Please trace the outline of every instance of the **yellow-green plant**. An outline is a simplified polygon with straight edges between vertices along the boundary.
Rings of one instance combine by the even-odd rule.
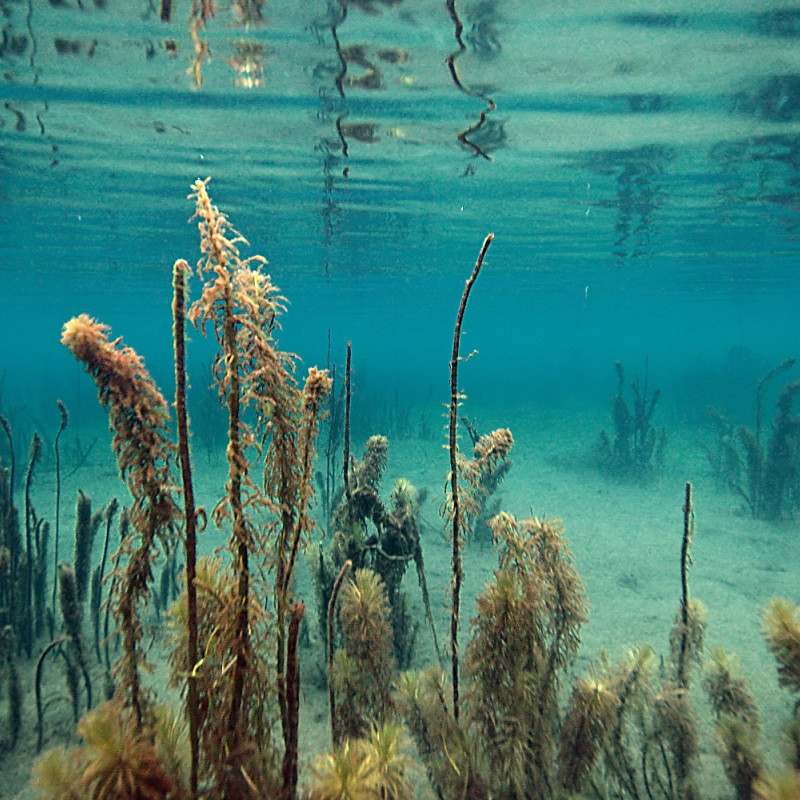
[[[75,800],[80,797],[95,800],[179,800],[186,796],[186,785],[182,779],[187,765],[181,765],[181,748],[180,735],[170,723],[156,724],[153,733],[140,725],[132,708],[124,707],[118,700],[104,703],[83,716],[78,725],[78,733],[82,740],[80,745],[68,749],[56,748],[43,755],[33,767],[33,783],[42,800]],[[168,713],[154,706],[155,718]]]
[[[768,647],[776,662],[779,686],[788,689],[796,698],[800,691],[800,609],[784,598],[773,598],[761,614],[761,628]],[[769,774],[763,772],[754,783],[754,797],[760,800],[789,800],[800,797],[800,718],[798,714],[798,700],[795,701],[793,717],[785,724],[782,739],[782,745],[786,766],[782,772]]]
[[[389,719],[394,710],[391,688],[394,665],[392,655],[392,633],[389,607],[384,584],[376,573],[366,568],[355,571],[354,579],[347,582],[341,594],[340,618],[342,631],[342,650],[337,653],[331,678],[336,698],[337,718],[335,736],[337,743],[344,738],[357,738],[365,735],[371,725],[381,723]]]
[[[387,721],[372,727],[363,739],[347,739],[334,751],[319,758],[311,768],[313,779],[310,794],[311,800],[410,800],[415,795],[409,778],[412,770],[412,762],[408,754],[406,737],[401,724]]]
[[[603,746],[614,723],[620,700],[610,687],[601,680],[593,678],[578,678],[561,723],[557,783],[567,794],[577,794],[582,790],[585,782],[602,751]]]
[[[504,512],[490,522],[498,550],[498,569],[479,597],[464,661],[464,690],[460,717],[456,719],[446,698],[450,691],[444,679],[429,672],[419,677],[404,676],[400,692],[404,717],[434,785],[442,797],[483,796],[490,790],[503,798],[553,797],[560,779],[556,738],[562,719],[558,701],[561,684],[577,653],[580,628],[587,615],[584,591],[558,523],[531,519],[519,520]],[[564,764],[563,785],[576,785],[598,756],[603,733],[609,726],[615,701],[601,692],[602,705],[594,707],[587,692],[576,692],[564,734],[573,762],[583,758],[585,763]],[[596,742],[580,756],[575,753],[576,731],[595,729]],[[583,696],[587,701],[581,710],[576,702]]]
[[[223,784],[226,772],[225,746],[232,686],[226,678],[236,651],[237,623],[236,575],[230,564],[224,564],[218,556],[204,556],[197,561],[195,584],[197,592],[197,635],[203,646],[192,677],[196,690],[198,706],[197,722],[202,761],[199,777],[201,781],[215,780]],[[269,654],[274,652],[274,635],[271,630],[270,618],[255,594],[250,593],[248,614],[251,628],[252,653],[243,689],[243,728],[247,730],[252,750],[244,766],[251,780],[263,785],[276,775],[278,757],[272,733],[276,723],[274,666],[269,663]],[[178,688],[184,686],[189,634],[187,593],[185,589],[171,608],[168,617],[168,642],[172,684]]]
[[[738,660],[719,646],[709,650],[710,658],[704,667],[704,686],[716,719],[717,750],[728,778],[735,789],[739,800],[750,800],[753,796],[755,782],[762,776],[764,764],[760,749],[760,728],[758,712],[746,679],[739,674]]]

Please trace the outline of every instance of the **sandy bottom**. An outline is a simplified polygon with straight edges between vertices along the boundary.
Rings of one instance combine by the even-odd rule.
[[[690,590],[709,610],[707,645],[721,645],[739,656],[761,713],[765,754],[771,767],[780,765],[777,736],[792,707],[790,695],[778,689],[775,666],[759,632],[759,611],[772,596],[785,596],[797,603],[800,540],[796,523],[769,524],[752,520],[743,511],[740,500],[716,482],[697,439],[711,435],[690,427],[670,426],[665,468],[646,486],[614,483],[586,466],[586,456],[601,428],[608,426],[608,410],[562,409],[556,412],[470,409],[483,433],[495,427],[510,427],[515,437],[512,468],[501,489],[503,508],[519,517],[533,515],[561,519],[590,601],[590,620],[583,630],[581,654],[574,671],[585,672],[602,647],[616,660],[637,644],[647,642],[659,653],[667,653],[669,631],[680,599],[680,552],[685,481],[693,481],[697,522]],[[451,550],[439,512],[449,461],[440,439],[390,438],[390,460],[383,488],[387,499],[394,479],[402,476],[430,492],[423,509],[424,557],[440,642],[447,642]],[[323,658],[315,628],[314,593],[304,568],[296,588],[309,607],[310,640],[301,653],[304,686],[300,749],[304,765],[330,746],[327,694],[319,679]],[[62,554],[71,556],[75,493],[79,487],[91,495],[96,509],[114,496],[125,497],[103,435],[93,460],[64,481],[62,515]],[[13,753],[0,757],[0,797],[35,797],[28,781],[35,754],[36,724],[33,685],[33,663],[19,662],[26,700],[22,736]],[[464,583],[462,648],[476,597],[493,572],[495,560],[489,543],[475,541],[467,548]],[[714,752],[714,737],[702,692],[697,690],[695,706],[702,714],[703,795],[708,798],[733,796]],[[71,741],[69,710],[62,679],[53,670],[53,684],[49,685],[45,748]],[[222,484],[224,465],[196,454],[195,471],[199,501],[212,506]],[[419,589],[412,569],[407,575],[407,593],[422,624],[415,668],[436,660],[425,626]],[[38,513],[47,516],[52,508],[52,475],[42,474],[35,488]],[[155,687],[163,698],[166,666],[156,645],[151,652]],[[208,553],[224,542],[221,534],[208,532],[201,545]],[[420,796],[430,796],[420,771]]]

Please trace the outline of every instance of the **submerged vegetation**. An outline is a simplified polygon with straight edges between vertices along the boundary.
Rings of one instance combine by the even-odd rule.
[[[207,179],[191,187],[202,252],[194,270],[182,259],[173,266],[176,436],[170,430],[169,405],[138,354],[97,321],[83,314],[66,322],[61,339],[93,378],[113,432],[112,446],[130,497],[124,510],[115,500],[94,513],[88,494],[78,494],[73,562],[58,562],[48,608],[48,524],[38,517],[29,498],[42,443],[31,445],[22,516],[15,504],[14,459],[0,470],[0,663],[8,719],[0,748],[14,750],[22,727],[24,695],[18,662],[46,640],[35,665],[35,690],[39,749],[50,738],[53,667],[64,673],[78,741],[42,753],[32,777],[41,798],[297,798],[411,798],[426,778],[439,800],[584,797],[600,800],[693,800],[702,796],[700,714],[714,720],[714,748],[738,799],[800,797],[800,723],[796,711],[785,730],[787,773],[770,775],[761,749],[759,712],[734,656],[705,644],[707,613],[690,592],[689,571],[695,526],[692,485],[685,485],[676,614],[662,655],[643,643],[615,661],[603,650],[587,668],[578,668],[581,632],[590,615],[584,587],[558,520],[515,516],[501,509],[497,489],[509,470],[514,437],[506,427],[481,435],[461,416],[460,339],[466,308],[493,237],[487,236],[461,299],[453,337],[447,446],[450,464],[441,511],[451,548],[450,636],[440,648],[425,568],[420,522],[426,491],[402,477],[383,489],[389,444],[385,435],[370,434],[359,458],[350,453],[350,349],[338,389],[328,371],[310,367],[302,381],[296,377],[297,357],[280,349],[277,339],[286,302],[263,269],[264,258],[240,254],[247,242],[210,200]],[[225,480],[214,508],[195,505],[186,372],[186,323],[213,338],[217,351],[210,370],[226,421]],[[599,446],[603,469],[618,477],[643,479],[658,466],[665,435],[650,422],[660,394],[633,382],[633,411],[625,399],[624,369],[617,363],[618,390],[612,402],[616,437],[604,435]],[[330,710],[330,751],[310,762],[301,788],[300,640],[312,636],[296,573],[302,563],[309,564]],[[762,611],[762,632],[777,665],[779,684],[796,698],[800,693],[800,610],[778,598]],[[465,550],[485,528],[491,537],[495,566],[477,598],[468,627],[460,620]],[[180,700],[156,697],[149,677],[149,628],[158,626],[170,685]],[[794,441],[793,388],[782,395],[765,464]],[[429,629],[437,661],[414,672],[417,632]],[[212,524],[225,534],[228,547],[198,558],[198,540]],[[403,581],[413,561],[426,625],[415,619]],[[101,561],[92,567],[92,542],[104,534]],[[461,427],[471,439],[471,453],[460,451]],[[202,286],[192,303],[189,290],[193,273]],[[9,421],[2,418],[9,446],[13,447]],[[99,670],[103,692],[91,682]],[[115,519],[119,544],[110,540]],[[86,644],[91,623],[95,647]],[[414,748],[425,773],[415,767]]]
[[[715,475],[743,499],[749,512],[753,517],[773,521],[792,516],[800,509],[800,415],[795,414],[794,405],[800,386],[800,380],[790,381],[778,392],[769,438],[764,435],[764,396],[770,382],[778,375],[792,368],[795,362],[794,358],[788,358],[764,375],[757,383],[755,406],[755,424],[753,428],[743,425],[736,427],[721,410],[711,406],[709,414],[715,437],[714,447],[706,447],[706,453]]]
[[[645,481],[662,466],[666,441],[666,429],[654,427],[652,421],[653,415],[660,397],[660,390],[656,389],[652,394],[648,394],[648,377],[646,364],[644,385],[640,386],[638,376],[630,383],[633,406],[632,410],[625,396],[625,372],[621,361],[616,361],[615,366],[618,383],[617,390],[611,401],[612,418],[614,425],[613,439],[604,429],[599,435],[595,455],[597,466],[602,472],[618,479]]]

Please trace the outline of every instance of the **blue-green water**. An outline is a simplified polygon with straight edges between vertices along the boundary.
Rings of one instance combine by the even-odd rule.
[[[692,357],[720,361],[731,347],[747,347],[768,363],[794,352],[797,254],[798,12],[775,3],[670,4],[656,11],[635,2],[455,4],[463,26],[461,51],[445,3],[248,3],[251,25],[237,24],[236,2],[224,7],[198,31],[210,50],[195,85],[188,8],[176,3],[170,24],[160,22],[157,3],[7,2],[3,25],[2,218],[5,329],[26,331],[25,345],[4,354],[9,389],[22,369],[34,385],[71,369],[56,343],[60,324],[78,310],[96,314],[146,355],[157,373],[167,336],[169,268],[176,257],[195,258],[196,241],[185,196],[192,179],[213,175],[213,198],[271,264],[272,276],[293,304],[285,342],[311,362],[325,358],[328,328],[337,354],[350,338],[365,369],[433,381],[446,379],[448,339],[461,287],[487,231],[497,235],[470,312],[470,343],[484,354],[474,368],[502,394],[537,393],[537,380],[572,391],[606,375],[614,358],[640,362],[646,352],[665,383]]]
[[[273,279],[290,301],[280,343],[310,364],[343,363],[346,341],[352,341],[356,386],[366,429],[373,408],[414,406],[436,428],[448,391],[448,362],[458,300],[486,233],[496,234],[467,310],[462,352],[478,351],[460,373],[472,413],[523,427],[537,412],[562,421],[564,442],[573,441],[580,413],[595,414],[608,425],[616,359],[663,390],[658,411],[684,444],[710,439],[706,406],[725,408],[735,423],[753,425],[756,381],[798,348],[800,285],[800,6],[768,0],[645,3],[634,0],[433,2],[429,0],[219,2],[203,25],[187,0],[1,0],[0,225],[3,328],[0,409],[25,430],[56,423],[55,399],[60,397],[89,430],[101,420],[90,381],[59,343],[61,325],[82,311],[107,323],[142,355],[166,394],[171,393],[170,275],[175,258],[198,259],[198,243],[187,193],[193,180],[211,175],[210,194],[269,264]],[[702,479],[703,454],[671,450],[670,474]],[[196,387],[213,350],[195,333],[189,357]],[[796,537],[796,521],[784,519],[780,536]]]

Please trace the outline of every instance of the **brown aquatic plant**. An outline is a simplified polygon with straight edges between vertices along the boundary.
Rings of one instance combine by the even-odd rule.
[[[190,196],[195,202],[202,255],[197,268],[198,276],[205,281],[200,298],[190,307],[187,316],[203,333],[210,327],[219,346],[212,371],[228,415],[228,477],[224,495],[212,513],[217,525],[230,520],[233,561],[237,579],[236,625],[225,751],[232,754],[231,773],[238,772],[235,763],[246,744],[242,710],[247,704],[245,689],[252,654],[250,638],[251,553],[269,558],[275,575],[274,587],[277,689],[285,749],[292,749],[294,722],[289,705],[286,619],[291,607],[292,578],[297,557],[314,525],[309,513],[313,492],[313,461],[323,399],[331,387],[327,373],[311,367],[301,390],[294,377],[295,357],[279,349],[275,337],[286,302],[261,268],[266,262],[261,255],[242,258],[238,247],[247,241],[232,227],[226,215],[213,204],[207,190],[208,179],[195,181]],[[262,487],[253,481],[250,450],[264,458],[264,475]],[[250,427],[242,417],[247,409],[254,411],[255,423]],[[264,511],[266,518],[263,528],[257,529],[254,518]]]
[[[109,340],[109,327],[82,313],[68,321],[63,328],[61,341],[84,366],[96,383],[100,404],[106,408],[113,433],[112,445],[122,478],[126,481],[133,500],[128,513],[133,533],[120,545],[128,559],[121,569],[112,603],[114,612],[122,632],[123,654],[117,668],[121,678],[118,690],[132,708],[138,725],[143,723],[146,703],[139,672],[143,657],[140,647],[143,632],[138,610],[139,603],[148,597],[157,542],[169,540],[181,517],[174,500],[171,470],[175,448],[167,436],[168,407],[139,355],[119,339]]]

